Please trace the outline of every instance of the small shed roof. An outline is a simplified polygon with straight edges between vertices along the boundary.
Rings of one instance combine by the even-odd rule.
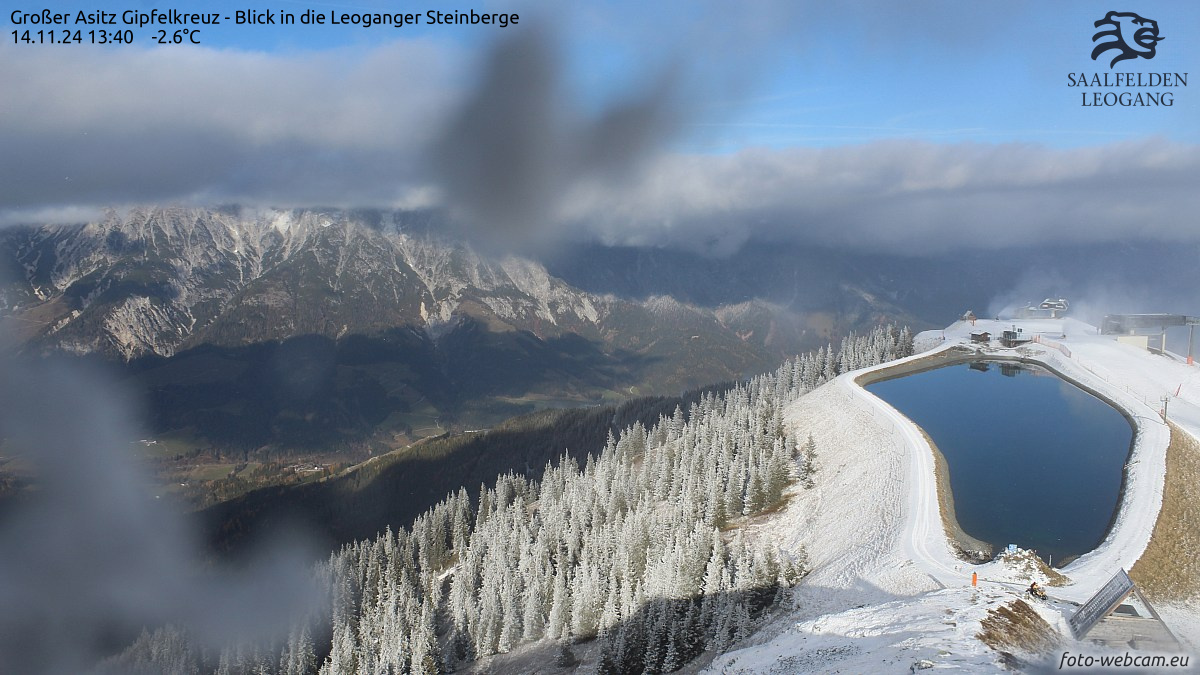
[[[1120,570],[1070,618],[1068,622],[1076,639],[1082,640],[1086,638],[1109,646],[1118,647],[1178,649],[1180,645],[1148,600],[1124,570]],[[1128,605],[1123,604],[1132,594],[1151,616],[1141,616]]]

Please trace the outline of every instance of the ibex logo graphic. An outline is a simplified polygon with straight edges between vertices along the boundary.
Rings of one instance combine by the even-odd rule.
[[[1109,11],[1104,18],[1093,23],[1098,28],[1105,26],[1107,30],[1102,30],[1093,36],[1093,42],[1107,38],[1111,38],[1097,44],[1090,57],[1094,60],[1101,54],[1112,49],[1121,50],[1110,62],[1110,69],[1119,61],[1141,57],[1151,60],[1155,55],[1156,44],[1164,38],[1158,36],[1158,22],[1141,17],[1137,13]]]

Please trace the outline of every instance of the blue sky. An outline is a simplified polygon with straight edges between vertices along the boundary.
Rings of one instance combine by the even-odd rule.
[[[1175,106],[1137,109],[1083,108],[1078,91],[1065,87],[1066,72],[1109,70],[1089,58],[1093,21],[1103,16],[1112,3],[1082,2],[1028,3],[913,3],[902,13],[859,2],[832,9],[815,4],[811,21],[807,11],[785,11],[781,25],[748,30],[744,42],[734,33],[721,46],[735,62],[744,59],[746,90],[704,101],[682,147],[719,152],[750,145],[833,145],[885,138],[920,138],[936,141],[974,140],[983,142],[1028,141],[1059,146],[1075,146],[1153,134],[1194,142],[1200,133],[1198,96],[1181,96]],[[497,1],[471,5],[407,2],[277,0],[271,3],[215,2],[179,6],[190,11],[213,11],[227,17],[244,8],[301,14],[308,8],[323,13],[420,12],[422,24],[400,28],[340,26],[224,26],[203,28],[204,47],[292,55],[316,51],[374,47],[399,40],[429,40],[468,56],[514,28],[427,25],[425,9],[517,13],[525,25],[548,25],[557,33],[578,101],[628,85],[643,67],[673,58],[693,58],[704,53],[703,40],[728,20],[732,32],[743,27],[731,6],[696,10],[700,3],[601,2],[571,6]],[[1141,0],[1124,8],[1158,20],[1164,40],[1155,59],[1121,63],[1115,70],[1189,71],[1200,56],[1200,4]],[[156,3],[79,2],[48,4],[54,11],[148,9]],[[770,16],[776,8],[745,3],[744,12]],[[18,5],[6,3],[4,21]],[[697,34],[697,44],[686,44],[689,32]],[[139,40],[153,32],[150,28],[138,31]]]
[[[134,46],[13,45],[7,24],[0,83],[11,95],[0,103],[0,132],[22,167],[0,175],[0,221],[68,214],[115,203],[236,201],[272,205],[445,206],[472,220],[533,220],[606,241],[668,244],[696,228],[746,230],[729,240],[793,230],[828,238],[843,219],[869,196],[902,193],[923,220],[940,211],[933,191],[964,190],[996,196],[1039,174],[1045,182],[1031,198],[1061,187],[1062,203],[1039,205],[1064,217],[1079,216],[1077,186],[1091,180],[1095,194],[1111,195],[1113,177],[1084,169],[1080,159],[1127,166],[1131,176],[1159,175],[1156,191],[1193,180],[1200,132],[1200,79],[1176,90],[1172,107],[1083,107],[1080,90],[1067,87],[1067,73],[1110,71],[1106,59],[1091,61],[1093,22],[1114,8],[1159,21],[1157,57],[1120,62],[1110,72],[1188,72],[1200,70],[1200,4],[1144,0],[1119,6],[1095,2],[843,2],[625,2],[565,3],[493,0],[481,4],[275,1],[177,4],[183,10],[231,15],[240,9],[304,12],[421,12],[421,26],[225,26],[203,28],[203,46],[147,47],[153,28],[140,29]],[[428,26],[426,9],[518,13],[518,27]],[[49,3],[53,11],[149,9],[154,3]],[[1161,237],[1181,236],[1184,228],[1166,211],[1149,230]],[[794,203],[806,188],[816,196],[844,194],[814,211]],[[941,237],[963,216],[947,193]],[[479,199],[495,183],[516,196],[502,204]],[[520,156],[495,156],[501,134],[512,140]],[[829,184],[831,163],[854,179]],[[1170,207],[1178,214],[1196,206],[1181,195]],[[534,166],[531,174],[512,176],[511,166]],[[0,19],[21,8],[9,2]],[[1123,235],[1114,222],[1105,237]]]
[[[886,23],[837,21],[838,28],[796,32],[793,52],[769,65],[756,95],[747,97],[723,131],[715,120],[713,128],[724,136],[716,147],[733,148],[743,143],[771,145],[835,145],[887,138],[920,138],[937,142],[974,141],[990,143],[1025,141],[1065,148],[1158,134],[1182,141],[1197,141],[1200,115],[1196,96],[1181,95],[1173,108],[1083,108],[1079,91],[1066,87],[1066,73],[1109,69],[1090,59],[1094,21],[1104,16],[1107,3],[1039,3],[1035,9],[1023,3],[991,3],[992,11],[961,9],[939,18],[910,17],[889,33]],[[1194,71],[1200,45],[1200,5],[1193,3],[1138,3],[1137,10],[1159,21],[1164,36],[1155,59],[1119,63],[1115,71]],[[974,8],[988,3],[956,3]]]

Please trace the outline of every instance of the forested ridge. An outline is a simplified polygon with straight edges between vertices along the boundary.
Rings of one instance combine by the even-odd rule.
[[[733,385],[725,383],[671,397],[639,397],[611,405],[579,408],[549,408],[508,419],[487,431],[452,434],[426,440],[377,457],[324,480],[295,485],[263,488],[210,507],[198,515],[212,550],[224,558],[237,558],[282,523],[301,528],[327,551],[358,540],[374,538],[386,528],[407,525],[447,495],[464,488],[475,490],[482,484],[494,486],[499,476],[511,470],[537,480],[549,460],[557,460],[565,453],[583,462],[588,454],[603,446],[608,435],[617,433],[639,421],[648,427],[678,406],[688,409],[707,392],[721,392]]]
[[[566,454],[536,481],[513,473],[499,477],[494,488],[482,487],[475,502],[462,488],[417,518],[410,527],[344,546],[315,570],[328,598],[327,615],[297,618],[290,635],[278,645],[235,645],[216,651],[195,646],[184,631],[169,626],[150,629],[108,665],[118,671],[314,674],[451,672],[535,640],[554,645],[561,666],[573,665],[572,645],[598,640],[597,658],[582,665],[599,673],[670,673],[705,651],[722,652],[754,631],[764,610],[787,596],[807,571],[805,555],[788,554],[768,541],[749,542],[736,525],[780,503],[789,484],[808,472],[814,449],[785,426],[782,411],[792,400],[842,372],[901,357],[913,351],[910,332],[883,326],[864,336],[850,336],[839,345],[789,360],[778,369],[718,394],[706,394],[686,411],[679,408],[650,427],[634,423],[580,463]]]

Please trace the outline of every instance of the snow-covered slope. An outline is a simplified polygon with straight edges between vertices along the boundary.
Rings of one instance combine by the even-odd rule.
[[[768,370],[778,362],[783,347],[753,329],[787,313],[783,307],[730,323],[719,308],[701,307],[667,297],[627,298],[584,291],[549,273],[543,263],[513,255],[484,255],[465,241],[451,239],[420,214],[313,210],[271,210],[150,207],[110,211],[99,222],[0,229],[0,315],[28,352],[97,354],[116,360],[175,356],[194,348],[241,349],[307,335],[333,343],[348,337],[383,340],[402,332],[404,344],[418,344],[422,363],[479,361],[476,371],[496,370],[488,382],[514,396],[528,393],[510,374],[534,368],[563,372],[553,378],[581,380],[555,388],[533,387],[534,395],[591,399],[635,388],[640,392],[668,393]]]
[[[166,356],[195,341],[237,342],[224,319],[232,314],[245,328],[244,306],[257,307],[248,314],[289,314],[244,336],[245,341],[308,332],[335,335],[345,326],[368,329],[379,325],[432,325],[448,321],[464,302],[473,300],[508,322],[576,325],[598,325],[613,305],[555,279],[535,262],[513,258],[490,260],[461,245],[410,232],[397,222],[373,226],[351,213],[311,211],[224,211],[178,208],[147,208],[110,212],[104,220],[80,226],[54,226],[8,231],[0,243],[0,257],[10,256],[19,272],[3,288],[6,309],[24,318],[25,327],[44,345],[79,352],[100,351],[130,359],[148,353]],[[44,311],[34,320],[27,313],[58,299],[57,311]],[[314,317],[292,307],[325,307]]]
[[[990,671],[1002,667],[1002,655],[979,640],[988,612],[1020,599],[1031,580],[1047,581],[1042,573],[1015,557],[975,566],[955,557],[941,524],[932,451],[916,426],[854,382],[870,369],[846,374],[791,404],[787,420],[799,437],[811,434],[817,445],[816,487],[797,490],[785,510],[752,528],[753,536],[770,538],[786,549],[807,549],[814,569],[797,598],[796,608],[759,633],[756,644],[718,657],[710,672],[901,672],[915,666]],[[1137,422],[1138,430],[1118,516],[1102,545],[1062,569],[1070,584],[1051,589],[1052,602],[1036,604],[1035,611],[1051,626],[1067,636],[1066,619],[1120,568],[1129,569],[1145,550],[1161,504],[1169,430],[1157,414],[1163,394],[1170,394],[1171,419],[1189,432],[1200,437],[1200,370],[1175,357],[1155,355],[1120,343],[1078,320],[1021,322],[1025,332],[1038,334],[1042,341],[1015,349],[986,348],[984,354],[1015,356],[1038,361],[1113,401]],[[962,323],[917,337],[932,351],[910,357],[921,360],[934,352],[968,346],[971,330],[990,330],[996,335],[1011,324],[979,321],[976,325]],[[1185,646],[1200,647],[1200,608],[1167,607],[1163,615]],[[1063,637],[1059,650],[1096,651]],[[1039,658],[1015,648],[1016,661],[1029,665]],[[970,586],[973,572],[980,580],[978,588]]]

